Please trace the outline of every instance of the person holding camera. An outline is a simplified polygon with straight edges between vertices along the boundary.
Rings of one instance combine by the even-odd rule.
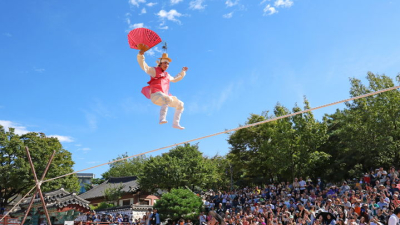
[[[149,225],[159,225],[160,223],[160,217],[158,213],[158,210],[157,209],[153,209],[153,211],[150,215],[149,220]]]

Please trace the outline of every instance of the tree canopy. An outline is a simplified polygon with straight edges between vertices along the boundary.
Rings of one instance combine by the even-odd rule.
[[[143,168],[144,162],[145,162],[149,159],[145,157],[147,156],[138,156],[140,157],[136,157],[119,161],[117,162],[111,163],[110,166],[109,170],[102,174],[103,179],[108,179],[111,177],[118,177],[133,176],[137,176]],[[128,153],[125,153],[115,159],[111,160],[113,161],[128,157]]]
[[[64,149],[58,139],[51,137],[47,137],[42,133],[35,133],[33,132],[22,135],[15,134],[13,127],[6,131],[0,124],[0,206],[3,207],[9,204],[19,194],[26,194],[35,184],[33,176],[25,150],[25,145],[29,148],[38,178],[39,180],[53,151],[56,151],[54,159],[47,174],[46,178],[54,177],[73,172],[72,166],[74,165],[70,152]],[[60,188],[62,187],[71,192],[79,192],[79,183],[77,178],[74,174],[73,176],[69,176],[49,182],[43,183],[41,187],[44,192]]]
[[[160,220],[170,219],[175,221],[181,218],[185,219],[191,219],[192,221],[196,220],[200,213],[203,204],[202,199],[192,192],[191,190],[179,188],[180,189],[173,189],[169,192],[163,194],[161,198],[157,201],[154,207],[158,209],[160,216]]]
[[[217,172],[218,169],[216,164],[212,163],[213,161],[203,157],[202,153],[198,150],[198,145],[185,144],[184,146],[179,146],[160,156],[152,157],[143,164],[143,169],[139,175],[139,181],[141,188],[154,192],[159,189],[166,190],[170,190],[173,188],[188,187],[192,189],[195,187],[206,188],[213,184],[219,180]]]
[[[379,167],[400,166],[400,94],[399,90],[395,90],[360,99],[347,103],[345,110],[338,110],[331,115],[326,115],[326,120],[328,128],[329,139],[321,149],[331,155],[335,159],[324,165],[327,178],[335,180],[342,177],[355,176],[359,177],[361,173]],[[350,92],[351,97],[369,93],[394,86],[393,80],[385,75],[376,75],[372,73],[368,73],[367,78],[369,85],[365,85],[358,79],[352,78],[350,81],[352,85]],[[400,76],[396,76],[398,81]]]
[[[323,177],[333,181],[337,181],[349,178],[360,177],[362,172],[382,166],[399,166],[400,148],[400,133],[399,129],[400,123],[400,94],[399,89],[348,102],[343,110],[338,110],[330,115],[325,115],[321,122],[315,119],[312,112],[305,113],[237,131],[231,134],[228,140],[231,148],[227,156],[234,166],[234,180],[239,184],[251,183],[260,184],[270,181],[290,180],[295,176]],[[363,85],[359,79],[350,78],[351,86],[350,93],[352,97],[395,86],[393,80],[385,75],[375,75],[369,72],[367,78],[369,85]],[[296,105],[291,111],[278,103],[275,107],[272,114],[266,112],[260,115],[252,114],[245,124],[250,124],[300,111],[300,107]],[[305,98],[303,103],[306,110],[310,108],[309,101]],[[397,81],[400,82],[400,76],[397,76]]]

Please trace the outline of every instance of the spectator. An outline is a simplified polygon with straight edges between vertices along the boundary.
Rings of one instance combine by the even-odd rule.
[[[391,203],[393,204],[394,208],[398,208],[400,205],[400,201],[398,197],[398,194],[394,194],[393,196],[393,200],[392,198]]]
[[[384,197],[380,197],[380,201],[377,203],[379,207],[379,208],[383,209],[384,208],[388,208],[389,206],[387,202],[385,202],[385,198]]]
[[[397,192],[400,192],[400,191],[397,187],[396,183],[392,182],[391,185],[391,189],[390,187],[389,192],[392,194],[390,195],[394,195],[396,191]]]
[[[300,194],[303,194],[306,188],[306,183],[302,178],[301,176],[299,179],[299,186]]]
[[[388,225],[395,225],[399,224],[400,212],[400,208],[396,208],[393,213],[390,217],[388,221]]]
[[[123,220],[122,222],[126,223],[131,222],[129,220],[129,216],[125,214],[124,213]]]
[[[114,222],[114,218],[112,214],[108,214],[106,221],[106,222],[110,223]]]
[[[149,222],[150,220],[149,225],[159,225],[160,223],[160,218],[158,212],[158,210],[157,209],[153,209],[153,211],[151,215],[150,213]]]
[[[148,224],[147,221],[147,215],[143,215],[142,219],[140,221],[140,225],[147,225]]]
[[[368,204],[363,204],[361,209],[360,212],[360,217],[358,218],[364,218],[364,221],[367,223],[369,223],[370,217],[369,219],[370,212],[368,208]]]
[[[222,217],[218,214],[212,211],[210,211],[209,214],[210,218],[207,224],[210,225],[224,225],[226,224]]]
[[[206,223],[207,219],[205,215],[204,216],[204,212],[201,212],[199,217],[199,221],[200,225],[204,223]]]
[[[101,216],[101,221],[99,222],[107,222],[107,218],[106,214],[103,213]]]
[[[346,181],[345,180],[342,184],[342,186],[340,188],[340,193],[339,194],[340,196],[344,194],[345,192],[350,191],[350,187],[348,185]]]
[[[97,215],[95,219],[94,218],[93,222],[97,223],[101,222],[101,218],[102,220],[101,215]]]

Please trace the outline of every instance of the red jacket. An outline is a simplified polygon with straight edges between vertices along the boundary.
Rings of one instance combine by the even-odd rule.
[[[155,77],[151,77],[151,80],[147,83],[150,85],[143,88],[142,87],[142,92],[146,97],[150,99],[151,94],[158,92],[161,92],[167,95],[171,95],[169,93],[169,85],[170,81],[168,73],[165,71],[161,71],[163,70],[159,67],[155,67],[156,75]]]

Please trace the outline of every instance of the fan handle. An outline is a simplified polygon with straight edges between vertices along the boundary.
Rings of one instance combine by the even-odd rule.
[[[150,49],[147,45],[143,44],[137,44],[137,48],[142,51],[145,52]]]

